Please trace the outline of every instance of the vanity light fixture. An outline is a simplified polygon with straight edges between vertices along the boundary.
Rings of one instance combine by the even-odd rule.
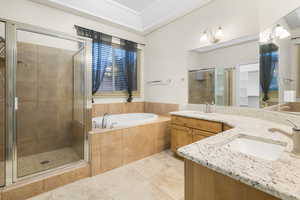
[[[208,38],[207,31],[204,31],[202,37],[201,35],[200,41],[205,42],[209,39]]]
[[[274,42],[274,40],[283,39],[285,39],[291,36],[291,33],[289,31],[279,24],[277,24],[277,25],[261,33],[260,34],[260,41],[261,43],[265,43]]]
[[[281,26],[282,25],[277,24],[275,28],[275,36],[280,39],[284,39],[290,36],[291,35],[286,29]]]
[[[222,27],[219,27],[215,35],[215,37],[219,39],[220,41],[222,39],[224,35],[223,32]]]
[[[203,42],[209,41],[211,43],[217,43],[222,39],[224,35],[223,32],[222,27],[219,27],[217,31],[214,34],[213,31],[209,30],[204,31],[202,37],[201,35],[200,41]]]

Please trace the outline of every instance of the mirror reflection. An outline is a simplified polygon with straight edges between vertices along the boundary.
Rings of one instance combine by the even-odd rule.
[[[207,104],[205,103],[227,106],[232,106],[251,107],[258,108],[260,104],[259,84],[259,44],[258,37],[254,37],[249,41],[247,41],[230,46],[221,48],[206,52],[200,52],[197,50],[190,52],[190,60],[193,60],[193,64],[188,71],[189,85],[189,103],[192,104]]]
[[[295,114],[300,113],[300,86],[299,82],[300,70],[300,8],[281,19],[271,27],[261,32],[259,36],[246,37],[214,45],[210,48],[205,47],[193,50],[189,52],[189,61],[190,65],[188,69],[189,89],[189,97],[188,102],[191,104],[214,104],[224,106],[234,106],[254,108],[260,108],[273,111],[286,112],[290,114]]]
[[[296,10],[277,21],[274,25],[263,31],[260,35],[260,63],[264,70],[264,74],[262,76],[267,80],[272,76],[277,80],[279,90],[278,99],[278,103],[274,105],[270,104],[272,98],[275,98],[272,92],[274,82],[269,83],[266,80],[264,95],[266,104],[265,109],[293,114],[298,114],[300,111],[300,105],[299,100],[300,94],[299,77],[300,69],[299,71],[300,63],[300,8]],[[268,84],[269,84],[269,93],[268,90]]]

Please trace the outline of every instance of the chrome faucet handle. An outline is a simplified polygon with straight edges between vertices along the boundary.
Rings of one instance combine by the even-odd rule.
[[[110,129],[114,128],[115,125],[119,123],[115,122],[112,122],[111,126],[110,124]]]
[[[106,116],[110,114],[107,113],[104,113],[103,117],[102,115],[102,126],[101,124],[102,129],[105,128],[107,127],[105,127],[107,122],[106,121]]]

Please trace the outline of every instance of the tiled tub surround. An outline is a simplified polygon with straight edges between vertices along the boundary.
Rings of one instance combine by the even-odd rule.
[[[105,113],[114,114],[137,113],[152,113],[165,116],[168,116],[170,112],[177,111],[179,110],[179,105],[177,104],[158,103],[156,102],[133,102],[131,103],[118,103],[98,104],[93,104],[93,112],[92,117],[96,117],[103,116]]]
[[[210,137],[179,149],[178,153],[185,158],[193,161],[212,170],[235,179],[278,198],[286,200],[300,200],[300,158],[294,157],[290,152],[292,148],[292,141],[287,137],[282,134],[269,132],[269,128],[278,128],[289,132],[293,132],[289,126],[259,119],[234,115],[211,113],[204,113],[197,111],[182,111],[180,112],[173,112],[172,115],[182,116],[187,117],[226,123],[234,128]],[[281,155],[279,159],[274,161],[269,161],[230,150],[223,145],[241,134],[258,137],[283,142],[287,144],[285,152]]]
[[[160,116],[156,120],[136,126],[128,127],[122,127],[111,129],[95,129],[90,132],[89,138],[90,142],[91,166],[91,171],[92,175],[96,175],[141,159],[169,148],[170,144],[170,118]]]

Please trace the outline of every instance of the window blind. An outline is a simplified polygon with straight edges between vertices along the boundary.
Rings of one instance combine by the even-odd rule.
[[[107,57],[105,65],[102,62],[101,66],[106,66],[103,80],[99,89],[98,92],[118,92],[127,91],[128,86],[127,73],[125,61],[125,55],[126,51],[125,49],[114,46],[111,48],[106,45],[99,44],[97,48],[100,48],[102,52],[101,56],[103,55],[103,59],[104,61]],[[132,71],[131,69],[133,80],[133,91],[137,91],[137,56],[135,51],[134,53],[134,64],[130,66],[132,66]],[[95,50],[98,51],[97,49]]]

